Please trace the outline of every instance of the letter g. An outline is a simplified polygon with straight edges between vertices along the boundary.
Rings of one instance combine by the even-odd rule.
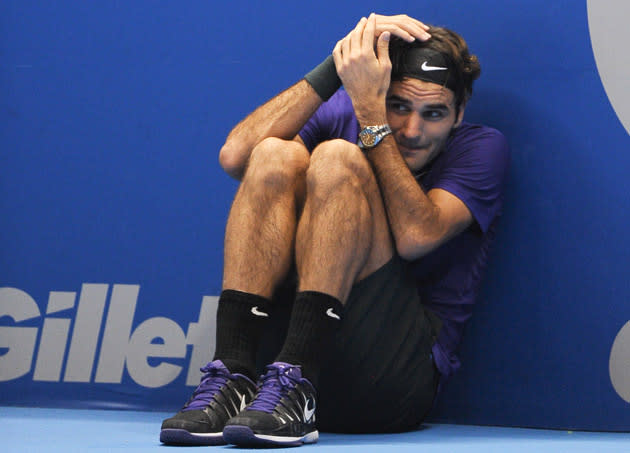
[[[12,380],[27,374],[31,368],[38,327],[16,327],[0,326],[0,351],[7,348],[9,350],[0,356],[0,382]],[[41,313],[35,301],[26,293],[16,288],[4,287],[0,289],[0,319],[5,316],[12,318],[15,323],[39,317]]]

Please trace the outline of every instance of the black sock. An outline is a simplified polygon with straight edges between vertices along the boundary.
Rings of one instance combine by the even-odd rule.
[[[307,378],[315,385],[319,374],[321,358],[332,337],[339,327],[343,311],[342,303],[334,297],[324,293],[313,291],[304,291],[297,294],[292,313],[286,340],[282,349],[276,361],[302,366],[302,375]]]
[[[261,296],[234,290],[224,290],[221,294],[218,305],[216,333],[216,346],[214,360],[220,359],[232,373],[241,373],[256,382],[256,355],[261,334],[269,318],[269,311],[270,301]]]

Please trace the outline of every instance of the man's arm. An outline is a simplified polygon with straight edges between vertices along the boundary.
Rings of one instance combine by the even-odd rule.
[[[237,179],[241,179],[251,152],[254,147],[264,139],[268,137],[276,137],[288,140],[293,139],[299,140],[298,133],[321,104],[323,100],[307,80],[302,80],[261,106],[241,121],[229,134],[224,145],[221,149],[219,156],[220,164],[228,174]],[[375,15],[376,21],[374,36],[378,37],[382,32],[387,32],[408,41],[416,39],[427,40],[430,36],[427,32],[428,27],[423,23],[405,15],[387,16]]]
[[[220,164],[229,175],[237,179],[241,179],[252,149],[266,137],[276,137],[288,140],[293,139],[311,116],[323,102],[311,85],[306,80],[302,80],[259,107],[239,123],[230,133],[220,152],[219,157]]]
[[[413,260],[423,256],[466,229],[474,220],[469,209],[458,197],[443,189],[432,189],[426,194],[413,176],[399,152],[393,137],[389,134],[377,148],[367,154],[377,177],[388,215],[389,224],[395,239],[397,252],[404,259]]]
[[[394,138],[388,134],[377,147],[367,153],[377,177],[387,211],[389,223],[394,237],[398,254],[405,259],[412,260],[424,255],[465,229],[473,220],[472,214],[463,202],[445,190],[435,189],[426,194],[416,181],[399,152]],[[391,65],[388,52],[389,34],[383,33],[378,38],[375,52],[373,47],[375,24],[375,18],[371,16],[368,20],[363,19],[349,35],[337,44],[333,53],[338,72],[351,99],[361,127],[387,123],[385,98],[390,82]]]

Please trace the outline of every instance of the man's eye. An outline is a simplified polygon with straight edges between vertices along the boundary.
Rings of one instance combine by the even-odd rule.
[[[408,112],[409,108],[404,104],[395,102],[391,102],[387,104],[388,108],[392,111],[399,112]]]
[[[425,111],[422,116],[426,119],[442,119],[444,116],[444,112],[437,110],[428,110],[430,111]]]

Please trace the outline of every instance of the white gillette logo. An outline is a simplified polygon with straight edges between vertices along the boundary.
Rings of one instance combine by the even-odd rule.
[[[426,61],[421,65],[421,69],[424,71],[430,71],[447,70],[447,68],[443,67],[434,66],[430,66],[428,65],[428,61]]]
[[[20,289],[0,286],[0,369],[0,383],[20,378],[32,372],[32,381],[75,383],[121,384],[125,371],[137,385],[152,388],[162,387],[172,382],[184,371],[186,358],[189,357],[186,385],[198,385],[200,375],[198,370],[212,357],[218,296],[203,296],[198,321],[189,323],[186,331],[174,320],[164,317],[153,317],[134,324],[135,313],[140,286],[124,284],[86,284],[82,285],[80,292],[70,291],[50,291],[44,314],[30,295]],[[189,344],[193,348],[189,356],[187,352]]]

